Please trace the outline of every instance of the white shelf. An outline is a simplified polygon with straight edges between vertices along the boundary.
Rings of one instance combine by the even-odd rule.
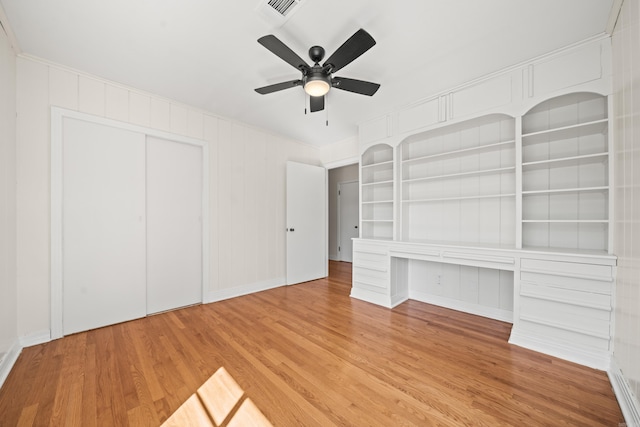
[[[545,142],[552,138],[555,139],[562,139],[597,133],[606,133],[608,126],[608,118],[604,118],[598,120],[566,126],[522,134],[523,144],[541,142]]]
[[[426,181],[443,179],[447,179],[468,176],[487,174],[500,173],[510,171],[515,171],[515,166],[511,166],[513,167],[509,167],[490,169],[480,170],[450,174],[410,179],[406,179],[401,182],[406,183],[410,183]]]
[[[363,183],[362,186],[373,186],[387,184],[393,184],[394,181],[392,180],[384,180],[386,181],[371,182],[367,183]]]
[[[529,162],[523,162],[522,167],[528,170],[555,167],[573,166],[586,163],[594,163],[607,161],[608,157],[608,153],[599,153],[575,156],[544,160]]]
[[[384,144],[379,144],[371,147],[362,154],[360,171],[361,179],[361,229],[360,233],[363,238],[374,239],[393,239],[393,210],[395,197],[394,192],[394,150],[391,146]]]
[[[427,203],[432,202],[451,201],[464,200],[483,199],[494,198],[511,197],[515,197],[515,193],[507,193],[503,194],[488,195],[470,196],[451,197],[441,198],[416,199],[408,200],[403,200],[402,203]]]
[[[362,204],[383,204],[387,203],[388,204],[392,204],[393,202],[393,200],[375,200],[373,201],[363,201]]]
[[[462,149],[451,151],[436,154],[421,156],[417,157],[403,160],[403,165],[415,163],[427,162],[434,159],[451,156],[488,150],[496,149],[502,146],[515,144],[515,140],[507,141]]]
[[[361,166],[363,167],[361,168],[365,170],[370,169],[374,169],[378,168],[385,169],[381,167],[383,166],[387,166],[385,167],[393,166],[393,160],[389,160],[391,161],[387,161],[376,163]]]
[[[602,223],[607,224],[609,221],[605,219],[599,220],[579,220],[575,219],[563,220],[524,220],[523,218],[522,222],[525,223]]]
[[[598,187],[592,187],[574,188],[556,189],[544,190],[540,190],[522,191],[522,195],[537,195],[544,194],[565,193],[588,192],[601,192],[610,190],[608,186],[600,186]]]

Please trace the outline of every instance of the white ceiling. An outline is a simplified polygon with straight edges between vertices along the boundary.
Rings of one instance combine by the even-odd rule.
[[[257,12],[258,0],[0,0],[22,52],[163,96],[315,145],[337,142],[356,135],[358,123],[464,82],[545,53],[605,32],[613,0],[406,0],[398,1],[368,0],[304,0],[286,23],[279,28]],[[309,47],[315,44],[324,46],[328,56],[359,28],[364,28],[376,39],[377,45],[335,75],[380,83],[381,89],[372,98],[334,89],[329,93],[326,112],[304,115],[304,90],[299,87],[267,95],[259,95],[252,89],[300,77],[297,71],[256,42],[259,37],[273,33],[306,60]]]

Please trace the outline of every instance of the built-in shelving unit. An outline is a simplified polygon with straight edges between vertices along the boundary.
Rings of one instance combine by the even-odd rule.
[[[418,241],[461,242],[477,244],[515,245],[515,135],[514,118],[503,115],[492,115],[412,136],[401,143],[401,241]]]
[[[412,299],[514,323],[508,342],[600,369],[610,368],[616,269],[616,257],[612,252],[613,160],[610,122],[610,41],[593,41],[442,93],[360,125],[362,189],[361,216],[362,238],[354,240],[352,297],[391,308]]]
[[[609,210],[609,167],[607,97],[590,93],[574,93],[543,102],[522,117],[522,231],[523,247],[608,251]]]
[[[361,237],[388,240],[393,239],[394,219],[394,165],[393,148],[385,144],[380,144],[369,148],[363,155],[360,169],[361,175]]]

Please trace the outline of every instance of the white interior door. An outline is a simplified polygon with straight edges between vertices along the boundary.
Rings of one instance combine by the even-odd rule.
[[[147,313],[155,313],[202,302],[202,147],[194,145],[165,140],[153,137],[147,137],[147,292]]]
[[[327,239],[326,174],[326,168],[293,162],[287,162],[287,284],[294,284],[312,280],[327,276]]]
[[[359,182],[353,182],[339,183],[339,194],[338,198],[339,210],[339,251],[341,261],[352,262],[353,258],[353,248],[352,239],[359,237],[358,225],[359,221]]]
[[[63,173],[62,177],[63,195],[62,245],[63,261],[63,331],[65,335],[146,316],[145,251],[145,138],[143,134],[79,120],[66,118],[63,124]]]

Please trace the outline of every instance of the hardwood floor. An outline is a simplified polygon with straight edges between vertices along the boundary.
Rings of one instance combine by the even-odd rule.
[[[205,305],[195,306],[74,335],[45,344],[24,349],[0,392],[0,425],[139,426],[159,426],[220,367],[224,367],[267,418],[276,426],[309,426],[352,425],[397,426],[404,425],[537,426],[548,425],[615,426],[624,421],[605,373],[507,344],[511,325],[410,300],[391,310],[350,298],[351,264],[331,262],[329,278]]]

